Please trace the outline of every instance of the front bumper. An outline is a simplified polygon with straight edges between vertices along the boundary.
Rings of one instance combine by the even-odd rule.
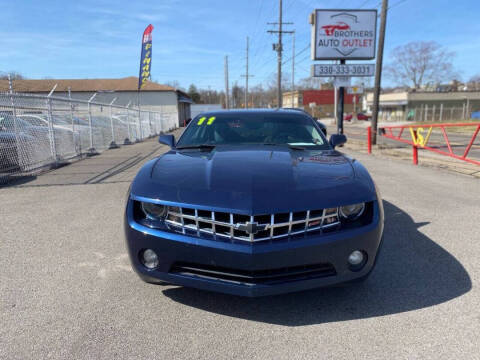
[[[154,283],[165,281],[173,284],[236,295],[253,297],[280,294],[348,282],[367,275],[372,269],[375,263],[383,232],[383,213],[375,200],[373,220],[369,225],[353,229],[318,235],[310,235],[294,241],[238,244],[211,240],[150,228],[137,223],[133,217],[132,201],[129,199],[125,216],[125,230],[127,247],[133,268],[144,281]],[[179,264],[189,264],[204,269],[221,269],[214,274],[233,268],[235,272],[265,273],[274,269],[294,269],[315,264],[326,264],[331,265],[330,271],[312,273],[298,278],[292,277],[280,277],[274,282],[253,283],[249,281],[234,281],[216,276],[203,276],[202,274],[176,271]],[[367,254],[367,262],[360,271],[352,271],[347,261],[349,254],[355,250],[361,250]],[[159,256],[159,266],[154,270],[147,269],[140,261],[141,252],[146,249],[153,249]]]

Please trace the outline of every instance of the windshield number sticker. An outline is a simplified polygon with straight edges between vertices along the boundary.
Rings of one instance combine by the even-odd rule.
[[[209,118],[207,122],[207,125],[211,125],[215,120],[217,118],[213,116]],[[203,124],[207,118],[205,117],[201,117],[197,123],[198,126],[199,124],[199,126]]]

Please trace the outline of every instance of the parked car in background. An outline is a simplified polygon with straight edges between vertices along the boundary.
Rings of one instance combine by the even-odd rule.
[[[4,126],[4,122],[5,116],[0,116],[0,172],[12,172],[20,170],[24,170],[24,164],[28,163],[28,159],[34,150],[35,146],[35,138],[24,133],[19,133],[16,137],[15,133]],[[21,158],[22,153],[25,158],[23,162]],[[18,139],[18,145],[16,144]]]
[[[21,119],[27,122],[33,126],[39,126],[48,127],[48,120],[46,116],[37,115],[29,114],[21,114],[17,115],[17,119]],[[53,126],[55,130],[59,129],[60,130],[72,131],[72,123],[68,124],[65,120],[55,117],[53,120]]]
[[[356,117],[358,121],[359,120],[362,121],[366,121],[371,120],[371,117],[373,116],[363,113],[358,113]],[[353,113],[352,113],[344,116],[344,120],[349,121],[351,121],[353,118]]]
[[[16,133],[33,137],[35,146],[32,152],[44,155],[39,157],[42,157],[50,156],[51,152],[50,145],[51,139],[47,121],[46,125],[40,118],[33,115],[16,115],[16,126],[13,115],[0,115],[0,124],[3,128],[5,130],[14,134]],[[54,127],[55,143],[58,157],[61,157],[66,154],[74,154],[78,152],[79,134],[69,129],[62,126],[58,127]]]
[[[369,173],[359,162],[336,151],[335,147],[346,142],[345,135],[334,134],[327,141],[316,120],[298,110],[267,110],[218,111],[201,114],[194,118],[176,143],[173,135],[162,135],[158,140],[171,148],[168,152],[146,163],[137,174],[128,192],[124,222],[127,248],[133,268],[144,281],[151,283],[168,283],[250,297],[278,294],[367,279],[375,265],[383,232],[383,210],[382,199]]]

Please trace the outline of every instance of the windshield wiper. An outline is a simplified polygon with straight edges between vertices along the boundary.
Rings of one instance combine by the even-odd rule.
[[[186,149],[213,149],[217,146],[210,144],[201,144],[197,145],[190,145],[179,147],[175,148],[179,150]]]
[[[290,149],[295,150],[302,150],[300,151],[307,150],[304,147],[293,145],[288,144],[274,143],[263,143],[263,145],[272,146],[288,146]]]
[[[304,147],[292,145],[288,145],[289,148],[293,150],[307,150]]]

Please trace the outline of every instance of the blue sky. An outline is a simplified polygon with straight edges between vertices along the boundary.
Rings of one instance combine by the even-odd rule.
[[[176,80],[185,88],[192,82],[203,88],[221,89],[224,85],[223,74],[224,55],[230,55],[230,82],[244,83],[240,76],[244,72],[246,35],[250,37],[250,72],[255,75],[250,84],[264,83],[272,79],[276,71],[276,54],[271,47],[276,38],[265,32],[272,27],[265,23],[276,21],[278,16],[278,0],[158,0],[142,1],[124,0],[106,1],[0,0],[2,19],[0,26],[0,71],[17,71],[30,78],[112,78],[138,75],[141,33],[149,23],[154,25],[153,42],[152,78],[160,83]],[[480,22],[478,18],[480,2],[472,0],[390,0],[385,52],[387,64],[391,49],[411,41],[436,41],[455,53],[454,65],[464,80],[480,72],[479,58],[480,54]],[[379,0],[284,0],[284,21],[295,22],[288,28],[296,30],[296,45],[297,53],[309,46],[310,36],[309,13],[315,8],[379,8]],[[311,62],[308,49],[297,57],[296,80],[308,76]],[[291,58],[291,36],[286,35],[284,60]],[[290,73],[292,63],[286,63],[284,71]]]

